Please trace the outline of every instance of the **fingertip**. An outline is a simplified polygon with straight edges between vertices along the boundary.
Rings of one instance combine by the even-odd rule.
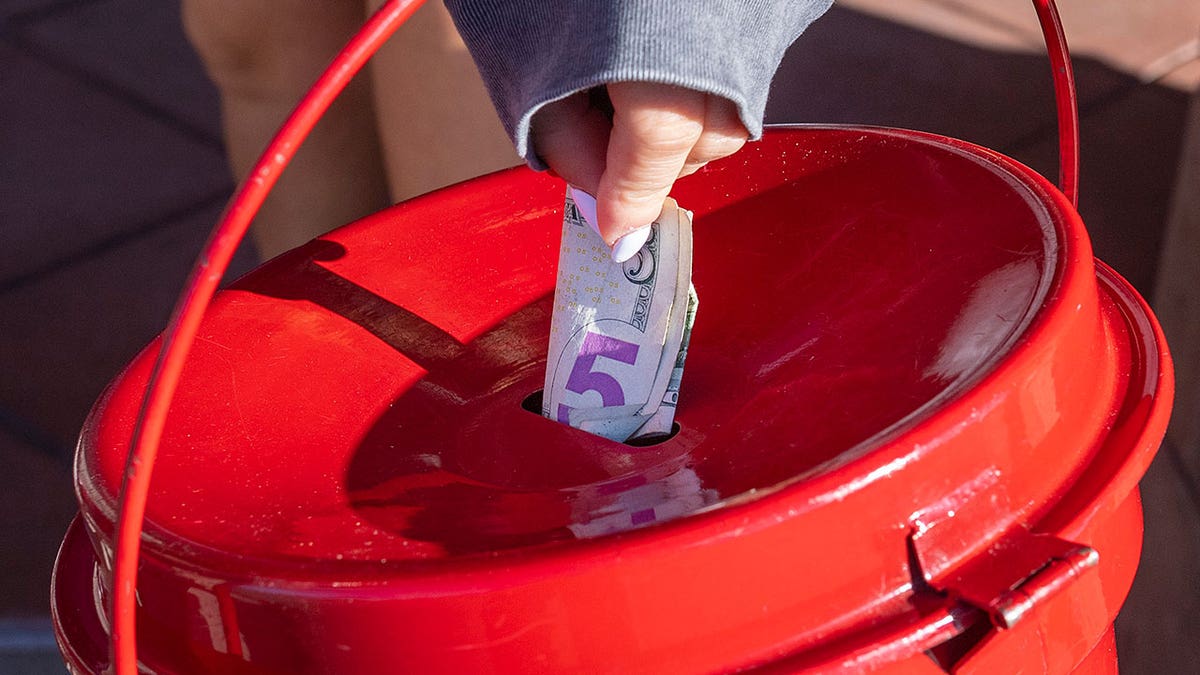
[[[650,235],[650,228],[648,224],[618,237],[610,243],[606,240],[610,247],[612,260],[617,263],[623,263],[631,258],[644,246]],[[597,210],[598,204],[596,198],[575,186],[568,185],[568,194],[585,222],[594,231],[599,234]]]
[[[626,262],[639,252],[649,239],[651,232],[651,227],[648,225],[638,229],[627,233],[619,238],[612,247],[612,260],[618,264]]]
[[[630,200],[615,190],[607,189],[602,179],[600,191],[597,195],[597,216],[599,229],[602,237],[611,246],[624,236],[647,226],[653,222],[661,212],[670,187],[664,188],[661,193]]]

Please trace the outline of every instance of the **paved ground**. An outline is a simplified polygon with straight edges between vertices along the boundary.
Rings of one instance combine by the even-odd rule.
[[[0,496],[0,673],[60,672],[46,622],[49,571],[56,546],[74,510],[69,464],[75,436],[90,405],[110,378],[162,327],[188,268],[231,188],[219,135],[216,97],[182,38],[176,4],[143,0],[6,0],[0,7],[0,375],[0,474],[9,479]],[[1050,176],[1056,173],[1054,127],[1048,72],[1026,1],[848,0],[810,30],[781,71],[768,113],[772,121],[866,122],[926,129],[971,140],[1008,153]],[[1200,79],[1200,64],[1194,57],[1200,14],[1193,0],[1145,2],[1117,17],[1123,2],[1063,2],[1069,34],[1078,37],[1084,156],[1082,209],[1098,254],[1150,295],[1189,89]],[[1148,541],[1139,578],[1117,628],[1123,669],[1135,673],[1191,673],[1200,655],[1200,448],[1166,448],[1144,482]],[[243,250],[235,263],[235,274],[256,263],[253,250]]]

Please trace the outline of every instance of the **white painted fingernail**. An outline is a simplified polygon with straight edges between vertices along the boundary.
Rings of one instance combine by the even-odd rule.
[[[598,234],[600,234],[597,222],[596,200],[594,197],[580,189],[569,185],[568,190],[572,200],[588,225]]]
[[[623,235],[613,246],[611,254],[612,260],[619,264],[629,260],[644,246],[650,235],[650,226],[648,225]],[[588,225],[599,235],[600,233],[597,223],[596,207],[597,203],[595,197],[574,186],[569,185],[568,189],[572,200]]]
[[[629,232],[618,239],[613,247],[612,256],[613,261],[619,264],[624,262],[630,259],[637,254],[646,243],[651,233],[651,229],[650,224],[636,230]]]

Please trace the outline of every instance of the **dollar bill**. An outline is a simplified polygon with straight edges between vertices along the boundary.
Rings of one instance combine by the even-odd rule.
[[[545,416],[616,441],[649,440],[671,434],[687,350],[698,301],[691,284],[692,238],[690,214],[668,198],[644,245],[630,260],[619,264],[612,260],[609,247],[587,222],[568,189],[565,202],[562,238],[552,319],[542,411]]]

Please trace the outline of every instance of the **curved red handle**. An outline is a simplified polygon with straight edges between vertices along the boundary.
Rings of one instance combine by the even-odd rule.
[[[1078,208],[1079,170],[1079,132],[1077,98],[1074,76],[1069,51],[1058,12],[1053,0],[1032,0],[1038,15],[1052,68],[1057,112],[1059,147],[1060,188],[1074,206]]]
[[[247,179],[238,188],[197,261],[162,338],[162,346],[140,410],[120,489],[112,594],[112,633],[113,663],[117,675],[137,675],[135,592],[140,541],[149,483],[168,408],[178,385],[179,377],[203,315],[251,221],[281,173],[317,121],[364,64],[424,0],[388,0],[357,33],[323,73],[265,149]],[[1073,204],[1077,202],[1078,174],[1078,127],[1074,83],[1067,46],[1053,0],[1034,0],[1054,70],[1060,141],[1060,186]]]
[[[162,345],[138,416],[120,490],[112,595],[112,660],[117,675],[137,675],[136,630],[136,582],[140,540],[150,479],[168,408],[176,390],[179,377],[205,311],[251,221],[282,172],[318,120],[351,79],[388,38],[414,13],[424,0],[388,0],[351,39],[314,84],[265,149],[246,180],[239,186],[196,262],[162,338]]]

